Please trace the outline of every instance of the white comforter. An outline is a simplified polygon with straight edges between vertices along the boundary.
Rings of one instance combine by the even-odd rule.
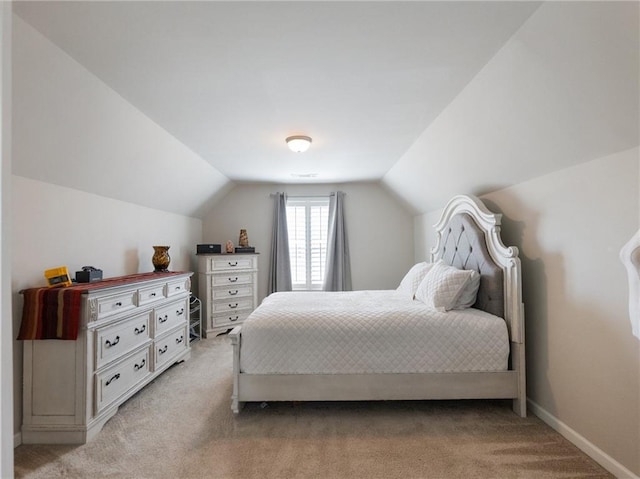
[[[422,302],[409,300],[397,291],[385,291],[325,292],[292,292],[272,294],[251,314],[242,327],[242,341],[240,363],[242,372],[254,374],[328,374],[487,371],[507,370],[509,343],[506,325],[503,319],[475,309],[441,312],[428,310]]]

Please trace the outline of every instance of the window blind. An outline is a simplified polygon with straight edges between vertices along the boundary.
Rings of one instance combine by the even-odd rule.
[[[294,290],[321,290],[324,278],[327,247],[327,239],[329,204],[329,197],[289,197],[287,201],[287,219],[292,278],[292,286]]]

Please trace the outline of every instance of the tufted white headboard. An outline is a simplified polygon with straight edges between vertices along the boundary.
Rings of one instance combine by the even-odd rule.
[[[504,318],[508,326],[512,342],[522,343],[524,339],[524,318],[521,287],[521,268],[517,247],[505,247],[500,237],[501,215],[490,212],[480,200],[473,196],[460,195],[453,198],[445,207],[439,222],[434,226],[436,230],[436,244],[431,252],[432,262],[441,259],[448,264],[460,269],[474,269],[480,273],[481,279],[476,302],[473,307]]]

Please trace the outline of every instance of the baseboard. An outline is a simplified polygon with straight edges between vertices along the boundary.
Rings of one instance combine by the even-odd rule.
[[[18,432],[14,434],[14,449],[22,444],[22,437],[21,432]]]
[[[530,399],[527,399],[528,405],[530,411],[548,425],[555,430],[616,477],[620,479],[640,479],[640,478],[577,432],[544,409]]]

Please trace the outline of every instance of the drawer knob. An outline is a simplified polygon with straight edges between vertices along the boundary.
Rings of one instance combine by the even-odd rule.
[[[166,313],[163,318],[163,316],[159,316],[158,319],[159,322],[162,323],[166,322],[168,320],[168,316]]]
[[[112,382],[119,379],[120,377],[120,373],[117,373],[108,380],[106,381],[105,386],[109,386]]]
[[[114,306],[119,307],[121,307],[122,306],[122,302],[116,302],[114,305]]]
[[[176,286],[175,289],[177,291],[181,290],[183,288],[180,286]]]
[[[176,344],[179,344],[183,342],[184,338],[184,336],[182,335],[178,338],[176,338]]]
[[[137,336],[138,335],[142,333],[146,330],[146,324],[144,324],[139,328],[135,327],[134,332]]]
[[[105,342],[105,346],[108,348],[112,347],[118,344],[120,339],[119,335],[118,337],[117,335],[113,342],[109,340],[106,340]]]
[[[230,290],[228,291],[229,295],[233,296],[237,295],[239,291],[238,290],[232,291]]]
[[[233,262],[228,262],[228,264],[230,267],[234,267],[238,265],[238,263],[236,260],[235,262],[231,263]]]
[[[155,297],[156,295],[156,293],[154,292],[150,294],[150,297]]]
[[[229,317],[229,320],[233,322],[233,321],[237,321],[239,318],[239,316],[237,316],[234,318]]]
[[[168,345],[166,345],[162,348],[161,348],[158,350],[159,354],[163,354],[167,352],[168,348]]]
[[[177,310],[176,313],[177,316],[180,316],[184,314],[184,308],[180,309],[182,310]]]
[[[147,359],[143,358],[140,364],[135,364],[134,367],[134,371],[137,371],[141,369],[145,366],[146,362],[146,360]]]
[[[229,282],[234,283],[238,281],[238,277],[234,277],[236,278],[228,278]]]
[[[234,309],[238,307],[238,303],[233,304],[233,305],[229,303],[229,305],[228,303],[229,308]]]

